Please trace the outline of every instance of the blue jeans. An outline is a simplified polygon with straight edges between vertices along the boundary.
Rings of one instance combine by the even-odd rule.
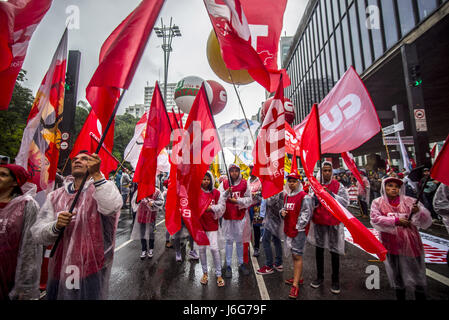
[[[266,258],[266,265],[270,267],[271,269],[273,266],[273,254],[271,244],[271,242],[273,242],[275,249],[275,263],[277,266],[282,265],[283,262],[282,257],[283,252],[282,251],[282,247],[281,240],[275,236],[266,228],[265,227],[264,234],[262,240],[263,245]]]
[[[233,247],[233,243],[235,243],[231,240],[227,240],[226,243],[225,254],[226,252],[226,264],[227,266],[231,266],[232,261]],[[239,265],[243,264],[243,242],[236,242],[236,247],[238,262]]]

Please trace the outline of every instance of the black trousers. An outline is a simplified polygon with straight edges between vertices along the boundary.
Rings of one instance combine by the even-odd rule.
[[[316,247],[316,258],[317,278],[320,279],[324,279],[324,248],[318,247]],[[331,253],[332,273],[332,282],[339,282],[339,264],[340,266],[339,259],[339,254],[334,252],[329,252]]]

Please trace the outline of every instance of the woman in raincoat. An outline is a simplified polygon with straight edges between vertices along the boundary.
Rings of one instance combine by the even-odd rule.
[[[432,223],[431,213],[420,202],[416,203],[416,199],[405,196],[405,186],[402,180],[394,177],[388,177],[382,181],[381,192],[381,196],[372,202],[370,215],[371,223],[376,230],[380,231],[380,238],[382,243],[388,251],[385,263],[387,274],[391,285],[396,290],[397,300],[405,300],[405,292],[406,288],[414,290],[416,299],[425,299],[426,278],[424,256],[424,250],[418,229],[420,228],[427,229]]]

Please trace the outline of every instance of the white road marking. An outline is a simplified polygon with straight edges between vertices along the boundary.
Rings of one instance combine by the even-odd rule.
[[[126,246],[134,240],[129,240],[127,241],[115,249],[114,252],[116,252]],[[156,226],[160,225],[161,223],[165,222],[165,219],[163,219],[163,220],[156,224]]]
[[[259,264],[258,263],[257,258],[251,255],[251,259],[254,272],[256,277],[257,283],[261,297],[262,300],[270,300],[270,298],[262,275],[257,274],[256,272],[259,268]],[[254,251],[251,241],[250,244],[251,251]]]
[[[447,286],[449,286],[449,278],[446,277],[429,269],[426,268],[426,275],[431,278],[440,282],[446,285]]]

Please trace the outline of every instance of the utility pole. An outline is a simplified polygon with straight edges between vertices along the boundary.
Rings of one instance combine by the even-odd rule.
[[[172,45],[171,47],[173,37],[180,37],[181,35],[180,31],[178,26],[172,24],[172,18],[170,18],[170,26],[165,26],[161,17],[161,27],[155,27],[154,29],[156,33],[157,37],[162,38],[163,40],[162,48],[164,53],[164,100],[167,104],[167,86],[168,70],[170,53],[172,50]]]

